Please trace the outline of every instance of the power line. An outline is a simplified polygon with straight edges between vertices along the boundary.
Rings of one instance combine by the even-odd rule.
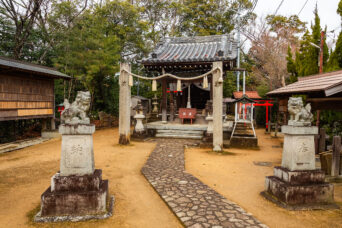
[[[273,15],[275,15],[279,12],[278,11],[283,3],[285,1],[283,0],[282,0],[278,6],[276,10]]]
[[[308,1],[309,0],[306,0],[306,1],[299,12],[297,16],[299,16],[302,11],[305,7]]]
[[[266,18],[261,28],[262,29],[259,35],[259,36],[263,33],[267,26],[266,23]],[[278,11],[283,3],[285,1],[283,0],[282,0],[278,6],[276,10],[273,15],[274,17],[278,12]]]

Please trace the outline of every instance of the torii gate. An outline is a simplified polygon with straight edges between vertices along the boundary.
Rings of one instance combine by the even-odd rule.
[[[223,122],[222,117],[223,111],[222,107],[223,99],[223,63],[220,61],[217,62],[213,62],[212,70],[204,74],[198,76],[192,77],[181,77],[174,75],[166,73],[156,77],[146,77],[135,74],[131,72],[131,67],[129,63],[120,63],[120,69],[119,84],[120,88],[119,97],[119,144],[125,145],[130,143],[130,115],[131,93],[131,87],[133,84],[133,77],[152,81],[152,90],[156,92],[156,80],[161,79],[166,77],[170,77],[177,80],[177,87],[180,87],[182,81],[188,81],[202,79],[202,78],[207,80],[207,75],[212,75],[213,91],[213,151],[221,151],[223,148]]]

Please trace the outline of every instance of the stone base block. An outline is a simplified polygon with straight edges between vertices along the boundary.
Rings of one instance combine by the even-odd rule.
[[[146,139],[148,136],[147,131],[140,131],[142,132],[133,131],[133,133],[131,137],[132,140],[138,140],[138,141]]]
[[[307,184],[305,185],[312,184],[320,184],[324,183],[325,175],[323,171],[318,169],[316,170],[294,171],[290,171],[289,169],[282,167],[279,166],[274,168],[274,176],[283,181],[290,184],[290,185],[294,185]]]
[[[266,177],[265,184],[265,191],[261,193],[267,199],[278,204],[278,205],[291,210],[321,209],[328,208],[339,208],[334,202],[334,186],[331,184],[323,182],[325,177],[323,172],[319,170],[307,171],[291,171],[282,167],[275,167],[274,171],[275,175]]]
[[[51,181],[51,186],[41,195],[41,210],[39,213],[39,217],[70,216],[78,216],[106,214],[108,210],[107,202],[109,198],[108,193],[108,180],[102,180],[101,176],[102,172],[101,170],[95,170],[94,174],[90,175],[76,176],[75,175],[69,176],[62,176],[58,173],[54,175]]]
[[[94,219],[105,219],[111,217],[113,214],[113,208],[115,203],[115,199],[114,196],[110,196],[107,200],[107,212],[103,214],[82,215],[72,215],[52,216],[41,216],[41,212],[38,212],[34,219],[35,222],[43,223],[44,222],[64,222],[68,221],[75,222],[84,221]]]
[[[253,148],[258,147],[258,139],[255,137],[248,137],[234,136],[234,137],[230,139],[230,146],[233,147]]]
[[[102,180],[102,170],[98,169],[95,169],[94,174],[88,175],[78,176],[74,175],[68,176],[61,176],[60,173],[56,173],[51,179],[51,191],[54,192],[54,191],[58,192],[71,191],[75,192],[80,191],[96,191],[100,190],[100,184]]]
[[[68,192],[52,192],[50,187],[42,194],[41,199],[41,216],[71,215],[82,215],[104,213],[106,212],[106,200],[108,196],[108,181],[106,180],[101,183],[99,191],[90,191]]]

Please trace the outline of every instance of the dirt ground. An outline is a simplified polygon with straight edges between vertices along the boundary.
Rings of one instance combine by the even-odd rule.
[[[116,199],[113,217],[100,221],[92,221],[76,223],[36,224],[29,221],[30,217],[37,212],[40,202],[40,196],[50,184],[50,178],[59,169],[60,147],[61,143],[60,139],[54,139],[47,142],[20,150],[0,155],[0,227],[117,227],[182,227],[177,219],[159,197],[141,174],[140,170],[148,156],[156,145],[152,143],[143,143],[133,142],[133,145],[124,147],[117,145],[118,138],[117,129],[98,130],[94,135],[95,166],[103,170],[103,179],[109,179],[110,193],[115,195]],[[272,175],[272,167],[258,166],[254,165],[252,161],[266,161],[278,165],[281,161],[281,139],[271,139],[269,135],[264,135],[262,131],[258,131],[260,150],[248,150],[230,149],[228,155],[223,155],[211,152],[207,149],[190,148],[186,150],[186,169],[214,189],[229,199],[237,203],[249,212],[253,213],[259,220],[271,227],[342,227],[342,210],[322,211],[290,212],[280,208],[262,198],[259,194],[263,189],[265,176]],[[342,207],[342,184],[335,185],[335,199]]]
[[[260,166],[254,165],[253,161],[260,162],[272,162],[272,166],[280,165],[282,148],[280,147],[281,143],[281,139],[271,139],[270,135],[265,135],[262,129],[257,131],[260,150],[227,149],[228,153],[225,155],[211,152],[207,149],[190,148],[186,150],[185,154],[186,164],[186,170],[217,191],[227,198],[233,201],[252,214],[262,222],[270,227],[282,228],[297,227],[320,227],[333,228],[342,227],[342,210],[316,211],[288,211],[277,206],[261,197],[259,193],[264,190],[264,186],[265,176],[273,175],[273,167]],[[342,208],[342,183],[335,185],[335,200]]]
[[[50,184],[50,178],[59,169],[60,147],[61,143],[60,139],[54,139],[44,143],[23,149],[0,155],[0,227],[96,227],[177,227],[182,227],[177,219],[168,208],[141,174],[140,170],[155,145],[151,143],[141,143],[135,142],[130,146],[124,147],[117,145],[118,140],[117,129],[97,130],[94,135],[95,167],[103,169],[103,179],[109,179],[109,189],[110,193],[115,195],[116,201],[114,211],[114,216],[108,219],[100,221],[92,221],[76,223],[64,223],[44,225],[39,225],[29,222],[27,214],[33,215],[40,203],[40,196]]]

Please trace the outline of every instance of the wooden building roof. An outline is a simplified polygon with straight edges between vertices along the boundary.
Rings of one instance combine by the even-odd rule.
[[[28,72],[39,75],[53,78],[57,78],[70,79],[70,76],[67,75],[60,72],[53,68],[43,66],[26,62],[22,61],[20,61],[0,56],[0,69],[11,70],[13,70],[21,72]]]
[[[261,99],[261,98],[258,93],[257,91],[245,91],[245,94],[248,98],[253,99]],[[243,97],[243,91],[235,91],[234,93],[233,91],[233,96],[235,99],[239,99]]]
[[[297,82],[288,85],[284,87],[279,88],[266,94],[269,96],[277,97],[278,96],[289,96],[293,94],[300,94],[319,93],[323,93],[325,97],[332,96],[338,93],[342,92],[342,70],[338,71],[332,72],[322,74],[304,77],[299,77]]]
[[[219,61],[224,62],[224,68],[231,68],[235,65],[237,56],[237,42],[229,35],[214,35],[210,36],[180,37],[167,38],[158,44],[156,48],[150,53],[148,57],[143,59],[141,62],[147,69],[157,69],[163,66],[171,67],[174,66],[188,66],[192,64],[193,68],[200,67],[211,67],[212,62]]]

